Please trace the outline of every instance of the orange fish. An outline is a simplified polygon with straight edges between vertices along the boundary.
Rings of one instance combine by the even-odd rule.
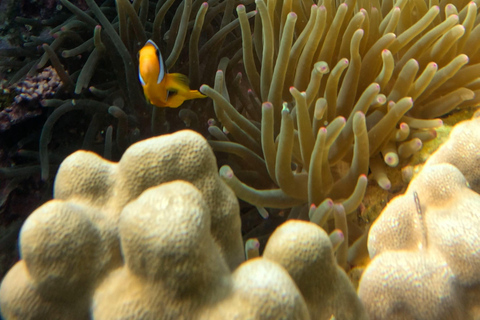
[[[152,104],[159,107],[164,107],[177,108],[186,100],[201,98],[207,97],[196,90],[190,90],[188,77],[179,73],[166,73],[164,62],[162,56],[158,47],[152,40],[148,40],[144,46],[139,52],[139,79],[142,85],[146,99]]]

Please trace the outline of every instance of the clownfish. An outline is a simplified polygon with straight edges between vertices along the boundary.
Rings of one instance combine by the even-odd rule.
[[[164,107],[177,108],[186,100],[201,98],[207,97],[196,90],[190,90],[188,77],[179,73],[166,73],[164,62],[162,56],[158,47],[152,40],[148,40],[144,46],[139,52],[139,79],[144,91],[145,96],[148,102],[159,107]]]

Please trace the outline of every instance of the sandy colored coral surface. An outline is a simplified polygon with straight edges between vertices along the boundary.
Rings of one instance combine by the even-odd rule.
[[[480,136],[479,125],[480,118],[474,116],[471,120],[461,122],[451,130],[448,140],[434,152],[403,194],[390,201],[369,230],[368,249],[372,261],[367,267],[360,280],[359,295],[372,319],[399,319],[408,318],[431,319],[476,319],[478,315],[478,307],[480,279],[477,272],[480,267],[479,242],[480,226],[480,196],[478,192],[478,166],[480,155],[478,140]]]

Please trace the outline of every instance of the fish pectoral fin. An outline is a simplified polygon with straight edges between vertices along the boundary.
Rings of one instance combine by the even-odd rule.
[[[164,79],[165,83],[165,88],[167,92],[166,104],[170,107],[175,108],[179,106],[186,100],[202,98],[207,97],[196,90],[190,90],[188,83],[188,77],[182,74],[176,73],[171,74],[166,74]]]
[[[189,79],[186,75],[178,73],[170,73],[172,74],[168,74],[178,83],[180,83],[188,87],[189,87]]]
[[[177,73],[174,73],[170,74],[166,74],[164,80],[165,78],[165,86],[168,91],[170,91],[180,93],[190,91],[189,85],[189,81],[188,77],[182,74]]]

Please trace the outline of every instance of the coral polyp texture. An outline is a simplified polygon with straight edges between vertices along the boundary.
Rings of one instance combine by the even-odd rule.
[[[235,154],[230,167],[226,166],[220,173],[241,199],[261,207],[286,208],[305,204],[318,206],[325,198],[342,203],[348,198],[352,206],[344,205],[348,215],[362,197],[365,186],[362,176],[370,170],[381,187],[388,190],[392,185],[385,173],[388,166],[393,168],[419,150],[424,142],[436,137],[435,128],[443,124],[439,117],[457,108],[476,105],[479,100],[477,79],[480,59],[478,37],[480,30],[476,2],[461,1],[451,4],[420,1],[322,1],[272,1],[256,0],[257,13],[253,26],[246,21],[247,6],[239,5],[237,10],[242,30],[244,74],[240,74],[234,79],[223,65],[219,66],[214,87],[202,86],[201,91],[213,99],[216,113],[223,128],[210,127],[211,134],[219,140],[211,143],[215,150]],[[237,165],[241,160],[241,169],[257,171],[257,180],[250,179]],[[242,97],[240,91],[249,87],[248,96]]]
[[[459,124],[452,130],[450,138],[429,159],[420,173],[412,181],[404,194],[393,199],[387,206],[372,226],[369,233],[368,244],[369,254],[373,259],[362,276],[359,288],[359,295],[372,319],[477,319],[480,315],[478,304],[480,297],[480,277],[478,271],[480,267],[480,214],[480,195],[478,191],[479,129],[480,117]]]
[[[21,229],[20,238],[21,259],[5,276],[0,289],[0,303],[2,315],[7,319],[86,319],[91,305],[93,292],[105,277],[110,277],[113,269],[128,266],[130,271],[145,277],[145,281],[156,280],[159,276],[147,265],[155,249],[151,247],[155,241],[146,236],[149,227],[155,229],[160,224],[172,233],[157,236],[158,246],[168,246],[172,252],[163,256],[156,264],[181,263],[185,255],[199,255],[199,250],[213,251],[218,255],[211,267],[223,270],[235,269],[244,259],[243,243],[241,238],[239,208],[236,197],[218,176],[215,158],[207,142],[199,135],[191,131],[183,131],[175,134],[149,139],[131,146],[118,163],[109,162],[90,152],[78,151],[67,158],[62,164],[56,178],[54,191],[55,199],[40,207],[31,214]],[[148,220],[151,211],[146,208],[136,216],[132,214],[130,203],[140,196],[145,190],[173,180],[189,181],[193,186],[182,185],[176,189],[187,189],[177,197],[168,197],[172,192],[165,192],[165,201],[157,194],[158,201],[148,203],[163,209],[163,214],[172,219]],[[173,221],[182,209],[181,201],[188,203],[192,202],[192,209]],[[195,218],[194,214],[201,209],[208,216]],[[136,226],[126,226],[130,220],[135,220]],[[191,233],[186,229],[190,226],[199,230]],[[142,250],[144,256],[131,257]],[[188,270],[180,269],[184,276],[188,275]],[[142,207],[142,200],[137,200],[137,206]],[[173,234],[186,237],[181,239],[175,238]],[[195,270],[195,263],[187,265]],[[134,235],[132,229],[141,232]],[[200,241],[203,236],[210,239]],[[144,198],[149,199],[150,192]]]
[[[96,290],[94,295],[92,317],[97,319],[230,319],[238,317],[242,319],[252,318],[267,319],[309,319],[305,303],[295,284],[284,270],[277,265],[263,261],[253,261],[240,266],[232,275],[210,232],[210,220],[209,209],[201,193],[189,183],[176,181],[148,189],[137,199],[127,205],[120,216],[119,229],[122,252],[126,265],[113,271]]]
[[[426,162],[425,166],[442,163],[450,163],[459,169],[465,177],[468,182],[470,188],[480,194],[480,132],[479,128],[480,124],[480,114],[478,111],[471,120],[462,122],[454,126],[447,141],[436,151],[430,156]]]

